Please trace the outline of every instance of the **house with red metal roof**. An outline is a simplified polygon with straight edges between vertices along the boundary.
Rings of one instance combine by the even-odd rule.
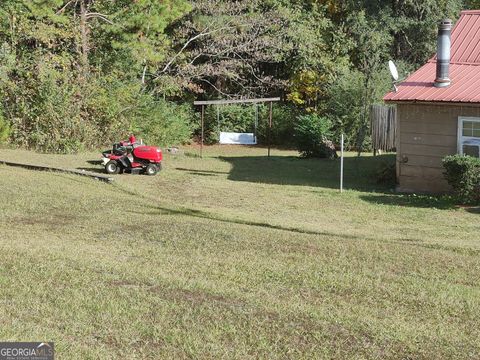
[[[398,85],[397,89],[387,94],[384,98],[385,103],[395,104],[397,108],[397,172],[398,190],[406,192],[445,192],[451,190],[443,175],[442,159],[446,156],[456,153],[480,157],[480,11],[463,11],[453,30],[451,20],[445,20],[440,23],[437,54],[418,70]]]

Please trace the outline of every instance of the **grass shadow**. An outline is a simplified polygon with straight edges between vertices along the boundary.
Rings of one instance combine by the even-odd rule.
[[[312,230],[296,227],[283,226],[264,222],[226,217],[219,214],[211,213],[196,209],[183,207],[177,208],[169,207],[156,204],[143,204],[141,210],[126,210],[130,213],[145,215],[166,215],[183,216],[210,220],[228,224],[232,224],[243,225],[267,229],[291,232],[300,234],[324,236],[334,239],[374,241],[379,241],[378,238],[362,235],[357,235],[317,230]],[[442,246],[434,244],[422,244],[423,240],[419,238],[410,238],[408,239],[400,238],[388,240],[390,243],[399,244],[404,244],[414,246],[444,250],[478,255],[480,250],[462,249],[446,246]],[[134,190],[127,189],[117,184],[113,184],[118,190],[128,195],[142,198],[148,201],[156,201]],[[392,198],[397,195],[392,194]]]
[[[347,234],[339,232],[334,232],[315,230],[311,230],[294,227],[283,226],[261,222],[231,218],[191,208],[173,208],[157,205],[146,205],[147,210],[136,211],[134,210],[127,210],[127,212],[144,215],[165,215],[184,216],[205,219],[230,224],[244,225],[266,229],[285,231],[300,234],[322,236],[329,238],[331,240],[368,241],[378,242],[380,239],[371,236]],[[447,251],[472,256],[478,256],[480,253],[480,249],[462,248],[452,246],[437,244],[423,244],[424,240],[412,238],[407,239],[401,238],[395,238],[388,240],[382,239],[382,243],[400,244],[428,249]],[[124,191],[127,193],[134,194],[134,192]]]
[[[349,234],[339,234],[330,232],[309,230],[295,227],[288,227],[261,222],[222,217],[215,214],[208,213],[203,211],[189,208],[179,208],[177,209],[160,206],[147,206],[144,206],[152,210],[147,211],[140,211],[128,210],[128,212],[137,214],[148,215],[180,215],[204,219],[233,224],[243,225],[291,232],[310,235],[317,235],[350,239],[358,239],[360,237]]]
[[[466,211],[473,214],[480,214],[480,206],[476,206],[478,207],[469,207],[465,208]]]
[[[271,184],[323,187],[335,189],[339,188],[340,174],[340,159],[331,160],[327,159],[304,159],[293,156],[273,156],[269,158],[265,156],[231,157],[220,156],[220,159],[227,162],[232,166],[228,178],[230,180]],[[390,190],[395,186],[376,183],[376,174],[383,164],[395,164],[395,155],[389,154],[378,156],[345,157],[344,162],[344,188],[353,190],[370,191],[386,191]]]
[[[264,157],[259,156],[255,157],[219,157],[224,161],[230,163],[232,168],[228,176],[228,180],[271,184],[309,186],[338,189],[340,180],[340,159],[331,160],[327,159],[303,159],[292,156],[280,156]],[[452,198],[448,196],[442,196],[399,194],[394,192],[395,184],[378,184],[377,179],[377,174],[379,170],[395,163],[395,154],[387,154],[378,156],[344,157],[344,188],[371,193],[359,196],[363,200],[375,204],[423,208],[454,209],[456,205]]]
[[[181,171],[186,172],[192,175],[209,176],[223,175],[230,174],[227,172],[205,170],[191,169],[178,167],[174,169]]]
[[[405,207],[426,208],[434,208],[444,210],[448,210],[455,209],[457,206],[451,197],[447,196],[404,194],[393,193],[391,194],[371,194],[359,195],[360,199],[373,204]]]
[[[87,160],[86,162],[91,165],[100,165],[102,164],[102,160]]]
[[[174,208],[153,204],[142,204],[142,210],[127,210],[129,213],[145,215],[177,215],[205,219],[226,223],[243,225],[291,232],[310,235],[319,235],[326,236],[349,239],[360,239],[357,236],[348,234],[339,234],[330,232],[310,230],[294,227],[289,227],[261,222],[226,217],[216,214],[210,213],[200,210],[185,207],[179,208]],[[149,201],[154,201],[154,200],[136,191],[125,188],[117,184],[113,184],[117,189],[125,194],[134,196]]]

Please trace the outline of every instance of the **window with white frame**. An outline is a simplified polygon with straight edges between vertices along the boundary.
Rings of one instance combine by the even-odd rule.
[[[480,157],[480,118],[466,117],[459,117],[458,122],[458,153],[464,155],[468,155],[476,157]]]

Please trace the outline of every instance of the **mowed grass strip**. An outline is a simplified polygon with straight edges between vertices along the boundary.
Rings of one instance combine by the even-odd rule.
[[[386,159],[359,159],[364,177],[353,184],[354,174],[349,175],[352,189],[341,195],[330,185],[336,182],[336,162],[296,160],[292,153],[275,150],[276,165],[268,165],[258,149],[208,148],[206,160],[183,155],[167,158],[164,171],[157,177],[118,175],[114,186],[71,175],[37,172],[0,166],[0,184],[2,192],[0,255],[0,339],[5,340],[54,340],[59,359],[155,358],[479,358],[480,352],[478,317],[480,311],[478,214],[475,209],[458,209],[447,199],[396,195],[370,181],[376,166]],[[82,163],[95,155],[56,159],[78,168]],[[224,156],[241,157],[245,169],[240,179],[233,160],[226,160]],[[309,174],[323,171],[326,181]]]

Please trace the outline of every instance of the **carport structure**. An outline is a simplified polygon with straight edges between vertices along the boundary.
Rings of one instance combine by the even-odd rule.
[[[267,141],[268,143],[268,157],[270,157],[271,147],[271,133],[273,122],[273,102],[278,102],[281,100],[280,97],[275,97],[271,98],[256,98],[250,99],[214,100],[198,101],[194,101],[194,106],[201,106],[201,143],[200,154],[203,158],[204,132],[204,127],[205,107],[211,105],[215,105],[219,106],[223,105],[242,104],[252,104],[269,103],[269,112]]]

